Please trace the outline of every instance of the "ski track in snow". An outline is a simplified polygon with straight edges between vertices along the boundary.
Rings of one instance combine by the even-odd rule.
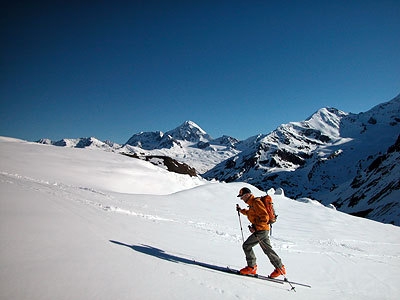
[[[59,193],[60,198],[64,198],[97,208],[108,212],[129,215],[135,217],[139,217],[150,221],[159,222],[173,222],[183,225],[190,226],[213,235],[235,242],[241,241],[241,236],[237,234],[231,234],[221,229],[217,228],[216,224],[207,223],[202,221],[185,220],[184,216],[175,218],[162,217],[158,215],[148,214],[117,206],[103,203],[104,202],[118,202],[118,199],[103,192],[92,188],[68,185],[62,183],[43,180],[17,174],[12,174],[5,172],[0,172],[1,177],[1,181],[13,184],[18,184],[18,181],[31,183],[29,185],[25,184],[19,184],[24,187],[28,186],[37,191],[47,192],[52,194]],[[97,202],[84,197],[86,192],[92,194],[89,198],[93,199],[93,194],[95,194]],[[33,187],[38,184],[37,188]]]

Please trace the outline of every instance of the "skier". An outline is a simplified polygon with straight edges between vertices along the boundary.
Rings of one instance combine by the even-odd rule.
[[[269,232],[270,226],[268,222],[268,215],[265,207],[260,198],[256,198],[251,192],[249,188],[244,187],[240,190],[238,196],[250,207],[247,209],[241,209],[239,205],[236,206],[237,211],[247,216],[252,225],[248,227],[251,233],[252,233],[243,244],[243,248],[247,262],[247,266],[240,270],[240,274],[244,275],[257,274],[256,256],[252,248],[259,243],[263,251],[268,257],[271,263],[276,268],[268,277],[275,278],[281,275],[286,275],[285,267],[280,258],[272,248],[269,239]]]

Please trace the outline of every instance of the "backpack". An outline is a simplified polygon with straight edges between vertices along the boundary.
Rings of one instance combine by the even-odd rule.
[[[278,216],[279,215],[276,215],[273,205],[273,201],[271,197],[272,196],[266,195],[261,197],[260,198],[260,199],[263,203],[265,207],[268,214],[269,219],[268,224],[272,224],[275,223]]]

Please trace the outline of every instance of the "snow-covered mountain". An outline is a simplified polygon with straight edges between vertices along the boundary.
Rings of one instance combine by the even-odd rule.
[[[38,143],[57,146],[73,148],[87,148],[100,149],[108,151],[115,151],[122,146],[111,141],[101,141],[94,137],[88,137],[86,138],[77,138],[71,139],[65,138],[61,140],[57,141],[53,141],[49,139],[41,139],[37,141]]]
[[[88,139],[64,140],[58,142],[44,141],[54,145],[99,148],[122,153],[150,161],[155,157],[168,157],[194,168],[205,178],[228,182],[242,181],[250,183],[265,191],[272,187],[283,187],[288,195],[295,198],[306,197],[318,200],[326,205],[333,204],[342,211],[384,222],[400,225],[399,164],[398,140],[400,131],[400,95],[390,101],[379,105],[366,112],[358,114],[347,113],[334,108],[321,108],[304,121],[283,124],[271,133],[254,136],[243,141],[227,136],[214,139],[195,123],[189,120],[169,132],[143,132],[135,134],[122,146],[101,142],[93,138]],[[157,158],[155,165],[165,166]]]
[[[145,160],[152,161],[151,157],[170,157],[178,162],[183,163],[196,170],[196,174],[201,174],[212,168],[219,163],[238,153],[236,146],[239,142],[236,138],[224,136],[214,139],[209,135],[198,125],[192,121],[186,121],[176,128],[165,133],[160,131],[152,132],[142,132],[133,134],[124,145],[120,145],[107,140],[103,142],[93,137],[87,138],[67,139],[63,139],[59,141],[52,141],[48,139],[41,139],[36,142],[49,145],[73,148],[85,148],[98,149],[126,154],[138,158]],[[166,168],[169,168],[157,161],[156,165]]]
[[[400,178],[398,140],[400,132],[400,96],[388,102],[379,105],[364,113],[356,114],[349,114],[333,108],[322,108],[306,120],[282,125],[270,134],[253,137],[248,140],[250,147],[218,165],[204,174],[205,178],[215,178],[229,182],[236,181],[246,181],[264,190],[272,186],[282,187],[292,197],[307,197],[319,200],[326,205],[332,203],[342,211],[384,222],[389,222],[400,226]]]
[[[192,121],[187,121],[178,127],[172,130],[165,133],[165,134],[160,131],[154,132],[142,132],[135,134],[129,139],[125,145],[139,147],[145,150],[150,150],[168,148],[173,148],[174,146],[183,147],[180,141],[190,142],[195,144],[200,142],[200,149],[205,144],[209,143],[212,139],[208,134],[195,123]]]
[[[165,133],[160,131],[154,132],[143,132],[133,135],[119,150],[120,152],[139,155],[139,157],[158,156],[168,156],[176,160],[184,163],[195,168],[199,174],[203,173],[212,168],[217,164],[240,152],[235,147],[240,142],[236,139],[228,136],[224,136],[214,139],[209,135],[198,125],[192,121],[186,121],[176,128]]]

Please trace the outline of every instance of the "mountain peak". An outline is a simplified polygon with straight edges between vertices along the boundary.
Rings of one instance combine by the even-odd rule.
[[[342,111],[335,108],[328,107],[322,108],[317,111],[312,115],[304,121],[304,123],[315,129],[320,131],[322,133],[327,134],[331,136],[339,136],[340,123],[343,117],[347,116],[348,114]]]
[[[190,120],[188,120],[184,122],[181,126],[194,127],[199,129],[202,130],[199,125],[198,125],[194,122]]]
[[[182,140],[192,142],[197,142],[201,141],[205,142],[213,139],[199,126],[194,122],[189,120],[190,121],[186,121],[182,124],[176,128],[172,130],[165,133],[165,136],[169,136],[174,139],[177,140]]]

